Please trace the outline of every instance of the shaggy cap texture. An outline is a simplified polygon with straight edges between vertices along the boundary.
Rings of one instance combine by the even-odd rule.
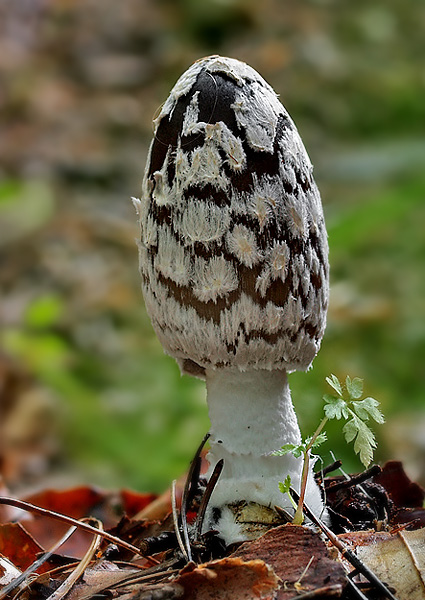
[[[155,122],[155,135],[150,148],[141,199],[136,201],[141,226],[140,267],[145,304],[155,330],[166,352],[177,359],[182,371],[202,377],[206,369],[217,368],[306,370],[318,351],[325,327],[328,298],[328,245],[320,197],[312,175],[312,165],[294,124],[273,90],[255,70],[238,60],[213,56],[194,63],[176,83]]]

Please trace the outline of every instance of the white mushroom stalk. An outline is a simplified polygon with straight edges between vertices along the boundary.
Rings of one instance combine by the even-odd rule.
[[[287,380],[287,372],[308,369],[318,351],[325,328],[328,299],[328,245],[320,197],[312,175],[312,166],[295,126],[271,87],[250,66],[233,59],[214,56],[195,62],[177,82],[157,118],[144,178],[142,198],[136,201],[141,223],[140,266],[146,308],[165,351],[176,359],[183,372],[206,379],[211,429],[210,468],[224,457],[224,469],[212,497],[207,525],[218,529],[227,543],[251,536],[240,522],[235,505],[254,503],[271,507],[285,503],[277,484],[289,474],[295,487],[300,487],[301,459],[271,456],[271,452],[286,443],[299,443],[301,438]],[[319,490],[311,476],[305,499],[318,514],[323,509]]]

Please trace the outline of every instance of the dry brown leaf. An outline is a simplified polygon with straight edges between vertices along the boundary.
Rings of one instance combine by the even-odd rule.
[[[395,590],[395,595],[398,600],[425,600],[425,528],[412,531],[401,531],[392,535],[388,533],[358,533],[344,534],[341,538],[352,546],[360,560],[367,566],[385,583]]]
[[[403,526],[409,530],[414,529],[420,529],[425,527],[425,508],[419,507],[417,508],[399,508],[394,510],[391,516],[391,525],[395,528],[398,526]]]
[[[105,494],[96,489],[86,486],[81,486],[64,490],[46,489],[38,493],[25,497],[26,501],[40,507],[65,514],[76,519],[88,516],[93,510],[98,505],[105,501]]]
[[[99,513],[99,508],[102,507],[102,521],[108,526],[107,517],[107,509],[103,510],[103,507],[106,503],[107,495],[91,487],[79,486],[79,487],[63,490],[47,489],[33,495],[25,497],[26,501],[40,507],[78,519],[88,516],[94,512]],[[47,548],[53,545],[67,530],[69,525],[53,519],[48,516],[38,516],[25,521],[25,527],[43,547]],[[92,539],[92,535],[79,530],[61,547],[61,553],[79,558],[84,555]]]
[[[293,597],[296,593],[312,591],[319,588],[341,585],[341,590],[345,583],[345,574],[341,564],[337,561],[330,558],[327,548],[317,532],[309,528],[289,524],[274,528],[256,540],[242,544],[233,555],[248,560],[255,558],[260,559],[272,567],[277,576],[282,580],[283,584],[276,597],[279,600],[285,600]]]
[[[374,482],[378,483],[384,487],[388,493],[391,499],[397,507],[406,508],[415,508],[422,507],[425,499],[425,491],[417,482],[412,482],[405,472],[402,463],[399,461],[392,460],[385,463],[382,469],[382,472],[374,477]]]
[[[279,585],[279,581],[273,570],[261,560],[244,561],[239,558],[223,558],[225,559],[210,562],[202,565],[196,566],[192,563],[183,569],[174,583],[178,589],[179,585],[185,590],[181,600],[271,600],[275,598]]]
[[[18,523],[10,523],[8,524],[0,525],[0,553],[11,561],[19,569],[24,570],[33,563],[39,553],[45,551],[26,530],[23,526]],[[44,566],[40,570],[46,569],[48,567]]]
[[[85,570],[83,578],[67,596],[68,600],[81,600],[84,598],[90,598],[96,594],[121,582],[132,575],[136,575],[141,573],[140,569],[124,568],[120,568],[113,563],[106,561],[100,561],[89,568]]]
[[[124,513],[130,517],[131,517],[144,509],[157,499],[157,494],[152,494],[136,492],[131,490],[123,489],[120,493],[122,504],[122,508]]]

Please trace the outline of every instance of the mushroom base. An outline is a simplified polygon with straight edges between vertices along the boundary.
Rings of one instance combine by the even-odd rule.
[[[247,539],[246,533],[235,520],[228,506],[242,500],[273,508],[277,506],[293,511],[288,497],[279,491],[279,483],[289,475],[295,489],[299,489],[302,467],[302,458],[296,458],[291,454],[283,456],[271,456],[273,451],[288,443],[297,444],[301,443],[301,435],[292,403],[286,371],[255,370],[242,372],[236,369],[215,369],[206,372],[208,406],[211,425],[210,450],[208,457],[211,471],[219,459],[224,459],[224,467],[211,499],[206,527],[215,527],[227,544]],[[305,501],[318,516],[323,512],[323,506],[320,490],[315,482],[311,467]]]

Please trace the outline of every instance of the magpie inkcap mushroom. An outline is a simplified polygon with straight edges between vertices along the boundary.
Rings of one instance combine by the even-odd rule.
[[[318,351],[325,328],[329,289],[328,245],[320,195],[313,178],[312,165],[292,119],[269,84],[250,66],[231,58],[211,56],[195,62],[177,81],[154,123],[154,137],[150,147],[140,200],[135,200],[141,226],[140,269],[146,308],[164,351],[176,359],[182,372],[206,379],[211,431],[209,461],[212,466],[223,457],[226,465],[211,499],[210,519],[228,543],[250,537],[231,508],[241,501],[267,506],[281,505],[284,500],[277,484],[289,474],[295,487],[300,486],[301,459],[269,455],[286,443],[300,444],[301,438],[287,380],[287,372],[308,369]],[[310,475],[305,501],[319,514],[323,506],[319,489]]]

